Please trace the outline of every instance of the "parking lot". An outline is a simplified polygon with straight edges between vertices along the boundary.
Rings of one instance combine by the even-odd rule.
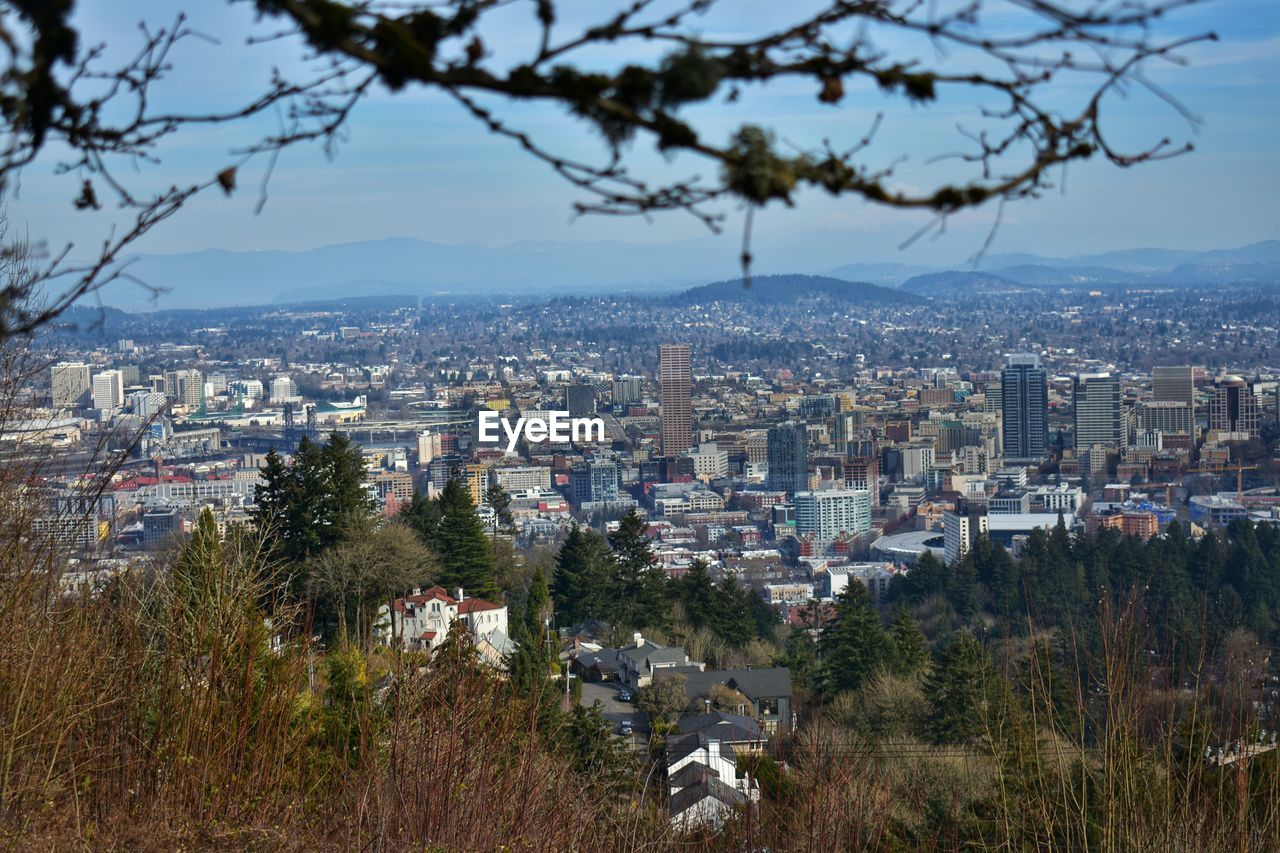
[[[589,682],[583,681],[582,686],[581,704],[588,707],[599,701],[605,717],[612,722],[614,732],[618,734],[622,720],[631,720],[633,728],[632,746],[637,748],[647,742],[648,728],[646,716],[637,709],[633,703],[620,701],[618,697],[619,685],[615,682]]]

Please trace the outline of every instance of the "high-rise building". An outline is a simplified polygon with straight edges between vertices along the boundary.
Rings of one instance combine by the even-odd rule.
[[[985,386],[984,396],[983,413],[1002,413],[1002,388],[1000,384],[996,382],[990,382]]]
[[[1248,383],[1241,376],[1232,375],[1222,377],[1218,380],[1210,401],[1209,429],[1242,433],[1247,433],[1252,437],[1259,437],[1259,424],[1257,399]]]
[[[1165,366],[1153,368],[1153,399],[1158,402],[1175,402],[1185,404],[1194,411],[1194,368],[1190,366]]]
[[[803,423],[788,422],[769,428],[767,435],[767,462],[768,466],[767,483],[768,488],[793,493],[807,490],[808,484],[807,430]]]
[[[697,479],[709,480],[727,475],[729,470],[729,455],[727,451],[720,449],[715,442],[701,443],[697,448],[689,451],[688,456],[693,465],[693,474]]]
[[[1073,388],[1074,444],[1076,448],[1085,448],[1097,445],[1112,447],[1119,447],[1126,443],[1119,377],[1108,374],[1081,374],[1074,379]]]
[[[1194,430],[1194,414],[1191,407],[1182,402],[1174,401],[1150,401],[1137,406],[1137,430],[1155,430],[1165,434],[1191,435]]]
[[[59,409],[81,407],[87,402],[91,391],[90,366],[82,363],[61,363],[51,367],[51,391],[53,407]]]
[[[843,411],[836,414],[833,421],[832,436],[833,451],[837,454],[842,456],[850,453],[850,441],[857,436],[859,419],[852,413]]]
[[[659,379],[661,399],[661,441],[663,454],[672,457],[685,452],[693,445],[691,395],[692,380],[689,345],[677,344],[660,345],[659,360]]]
[[[843,473],[846,487],[851,489],[867,491],[870,497],[872,507],[879,505],[879,485],[878,478],[879,468],[877,456],[854,456],[845,461]]]
[[[589,503],[610,503],[617,502],[620,496],[619,487],[618,464],[606,459],[593,459],[572,469],[570,481],[572,501],[579,506]]]
[[[459,474],[474,505],[478,507],[485,503],[489,486],[489,469],[487,465],[475,463],[465,465],[459,470]]]
[[[596,414],[596,390],[594,384],[576,383],[565,387],[565,408],[572,417],[586,417]]]
[[[94,408],[104,412],[111,412],[123,406],[124,398],[123,374],[117,370],[107,370],[93,376],[92,385],[92,399]]]
[[[168,403],[167,397],[163,393],[143,390],[131,394],[129,400],[134,414],[140,417],[146,418],[160,413]]]
[[[168,395],[176,404],[194,408],[202,405],[204,398],[204,385],[203,376],[199,370],[191,369],[185,370],[170,371],[165,374],[165,390]]]
[[[434,460],[442,455],[442,444],[440,434],[427,431],[418,434],[417,446],[419,461],[419,466],[425,468]]]
[[[282,403],[296,399],[298,395],[296,382],[288,376],[279,376],[271,381],[270,403]]]
[[[551,468],[536,466],[508,466],[495,469],[497,482],[507,491],[541,490],[548,490],[551,486]]]
[[[641,402],[643,398],[643,378],[638,376],[617,376],[612,383],[612,404],[617,405],[627,405]]]
[[[802,537],[812,537],[817,543],[829,543],[846,536],[863,536],[870,532],[871,509],[870,494],[864,490],[837,490],[801,491],[796,493],[794,501],[795,509],[796,533]]]
[[[1006,460],[1039,461],[1046,457],[1048,449],[1048,407],[1047,374],[1041,365],[1039,356],[1031,353],[1016,353],[1009,356],[1001,377],[1003,455]]]
[[[984,514],[965,514],[948,510],[944,513],[943,526],[946,565],[953,565],[969,552],[976,537],[988,533],[988,517]]]

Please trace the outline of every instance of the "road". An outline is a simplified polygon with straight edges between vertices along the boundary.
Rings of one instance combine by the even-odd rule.
[[[615,682],[593,682],[583,681],[582,686],[581,704],[589,707],[598,701],[602,707],[603,714],[613,725],[616,734],[623,719],[630,719],[634,728],[630,746],[634,749],[641,749],[648,739],[648,724],[647,717],[635,707],[633,703],[618,701],[619,685]]]

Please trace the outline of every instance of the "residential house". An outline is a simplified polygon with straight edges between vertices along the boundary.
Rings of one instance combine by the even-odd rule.
[[[624,684],[636,690],[651,684],[656,674],[661,673],[689,675],[702,672],[705,668],[705,663],[691,661],[685,651],[679,647],[668,647],[646,640],[638,631],[634,635],[632,644],[616,650],[618,678]]]
[[[735,748],[703,730],[669,736],[666,749],[667,778],[669,798],[668,806],[671,823],[679,828],[691,830],[700,828],[721,826],[735,810],[758,796],[758,789],[748,787],[748,780],[738,778]]]
[[[395,600],[391,609],[384,605],[380,608],[378,622],[383,628],[383,639],[389,641],[394,638],[410,650],[434,650],[443,642],[454,622],[461,622],[468,630],[478,647],[483,642],[482,654],[488,657],[500,657],[503,650],[512,648],[508,633],[508,610],[506,606],[475,598],[467,598],[460,588],[451,597],[443,587],[434,587],[426,590],[414,589],[412,595]]]
[[[752,717],[766,734],[789,733],[793,729],[792,706],[793,694],[789,670],[784,667],[760,669],[686,672],[686,693],[691,703],[696,701],[705,702],[711,699],[713,686],[721,685],[741,694],[743,701],[736,710],[739,715]]]

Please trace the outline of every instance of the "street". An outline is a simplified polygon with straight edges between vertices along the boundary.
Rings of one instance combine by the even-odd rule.
[[[604,715],[613,725],[613,732],[618,735],[622,720],[631,720],[633,728],[630,746],[634,749],[640,749],[647,742],[648,728],[646,715],[639,711],[633,703],[619,701],[617,697],[620,686],[617,682],[594,682],[582,681],[581,704],[588,707],[599,701]]]

